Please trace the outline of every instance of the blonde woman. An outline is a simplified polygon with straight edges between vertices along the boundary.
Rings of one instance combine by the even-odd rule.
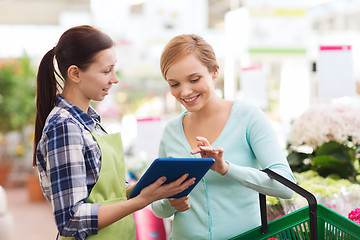
[[[273,196],[284,198],[292,198],[294,192],[269,178],[261,169],[270,168],[290,180],[295,181],[291,170],[270,123],[262,111],[253,106],[238,100],[232,101],[222,99],[215,93],[214,82],[218,75],[219,69],[215,54],[211,46],[202,38],[196,35],[180,35],[173,38],[166,46],[161,56],[160,64],[163,77],[167,81],[171,94],[187,109],[183,114],[167,124],[162,137],[159,152],[159,157],[194,157],[199,154],[203,157],[211,157],[215,159],[215,163],[211,169],[188,196],[178,199],[166,199],[154,202],[151,206],[156,216],[164,218],[174,216],[171,239],[176,240],[212,239],[217,240],[228,239],[248,230],[260,225],[260,214],[258,198],[258,192]]]

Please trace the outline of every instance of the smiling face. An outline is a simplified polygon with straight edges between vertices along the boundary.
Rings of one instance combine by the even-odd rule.
[[[209,72],[208,68],[201,63],[197,57],[193,54],[189,54],[179,59],[170,66],[166,74],[166,79],[169,85],[170,90],[172,95],[190,112],[194,112],[200,110],[206,104],[211,100],[214,95],[213,79],[215,79],[217,75],[217,69],[212,73]]]
[[[79,76],[80,80],[78,85],[81,94],[83,98],[89,101],[92,100],[99,101],[103,100],[105,96],[109,94],[109,91],[113,84],[118,83],[118,79],[115,72],[116,54],[114,47],[100,51],[97,55],[96,53],[94,61],[86,70],[83,71],[79,68]]]

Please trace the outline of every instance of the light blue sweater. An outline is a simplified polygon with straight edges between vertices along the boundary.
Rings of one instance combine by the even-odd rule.
[[[239,101],[235,101],[225,127],[212,145],[224,149],[223,159],[229,162],[229,171],[223,176],[210,170],[189,195],[192,208],[184,212],[178,212],[170,205],[168,200],[164,199],[153,203],[152,208],[156,216],[163,218],[174,216],[171,239],[176,240],[219,240],[228,239],[260,225],[260,212],[258,192],[268,195],[283,198],[292,198],[294,192],[281,184],[269,178],[267,174],[258,169],[270,168],[295,183],[295,181],[283,151],[280,146],[276,135],[270,123],[262,111],[253,105]],[[159,150],[159,157],[196,157],[190,154],[191,148],[187,141],[183,129],[182,120],[186,113],[169,122],[165,128]]]

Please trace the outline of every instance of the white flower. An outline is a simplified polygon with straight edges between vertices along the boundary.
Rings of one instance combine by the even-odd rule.
[[[298,118],[292,124],[288,138],[289,143],[294,146],[307,145],[315,149],[324,143],[332,140],[343,144],[350,136],[354,144],[360,144],[360,105],[349,105],[337,104],[335,105],[320,105],[311,107]]]

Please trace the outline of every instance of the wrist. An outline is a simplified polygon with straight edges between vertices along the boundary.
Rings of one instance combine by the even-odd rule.
[[[136,203],[139,208],[140,209],[144,208],[150,204],[151,204],[151,201],[150,201],[139,194],[139,195],[134,198],[133,198],[136,202]]]
[[[219,173],[222,175],[224,175],[228,172],[229,168],[229,163],[226,161],[225,160],[222,168],[222,169]]]

